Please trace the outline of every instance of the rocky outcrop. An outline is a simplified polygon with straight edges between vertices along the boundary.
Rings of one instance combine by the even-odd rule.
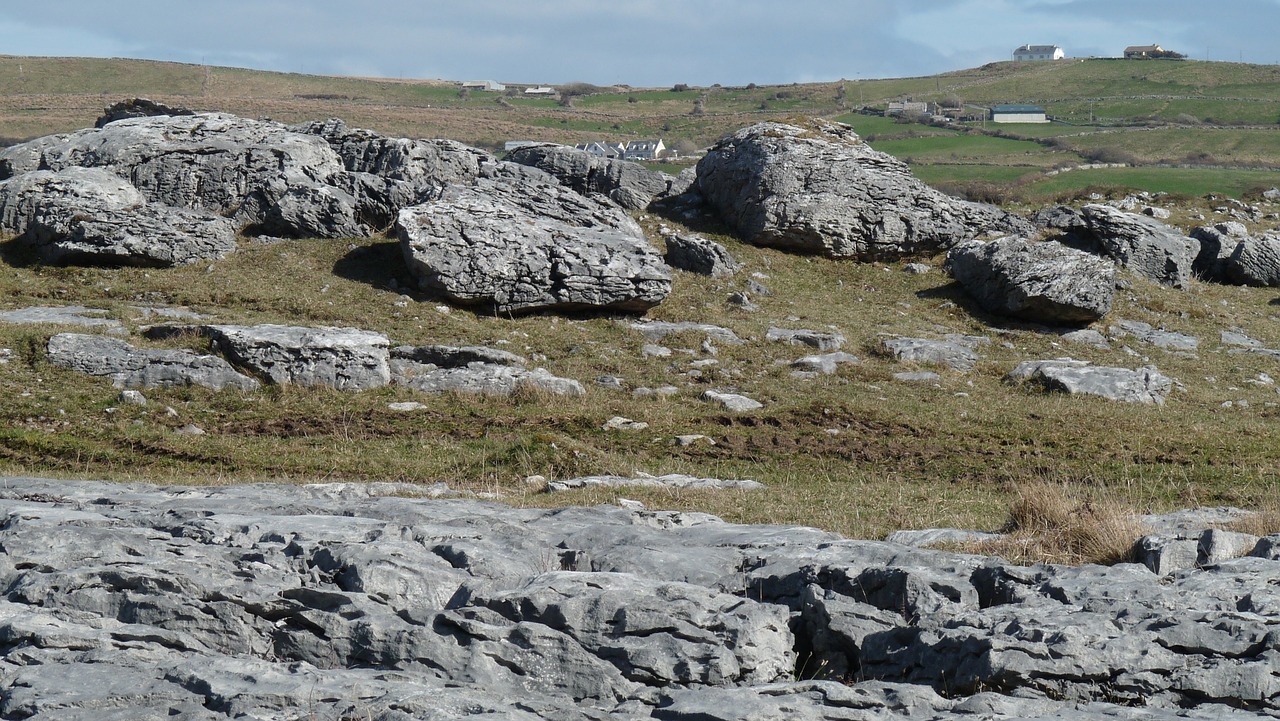
[[[1257,287],[1280,287],[1280,235],[1272,234],[1264,234],[1260,236],[1242,238],[1224,263],[1224,275],[1227,281],[1236,284]]]
[[[698,162],[696,187],[708,203],[742,239],[754,244],[842,258],[882,258],[935,252],[988,232],[1031,233],[1032,225],[995,207],[957,200],[926,186],[912,176],[907,165],[864,144],[848,125],[816,121],[807,127],[768,122],[748,127],[720,141]]]
[[[1115,292],[1115,265],[1110,261],[1057,243],[1028,241],[1021,238],[1008,237],[989,242],[969,241],[957,245],[947,254],[947,270],[985,310],[992,313],[1053,325],[1088,323],[1101,318],[1110,311]]]
[[[1193,263],[1200,251],[1200,244],[1175,229],[1149,217],[1138,214],[1127,213],[1107,205],[1091,204],[1083,207],[1081,212],[1092,234],[1100,243],[1103,253],[1117,262],[1121,267],[1160,284],[1181,288],[1186,286],[1192,278]]]
[[[951,340],[937,340],[921,338],[898,337],[884,340],[882,345],[883,350],[898,361],[928,365],[941,365],[956,371],[965,372],[972,370],[980,358],[971,345]]]
[[[1216,282],[1227,282],[1227,264],[1237,246],[1249,236],[1247,227],[1238,222],[1231,221],[1208,226],[1197,227],[1191,231],[1190,237],[1199,242],[1199,249],[1193,264],[1193,270],[1201,279]]]
[[[638,225],[621,211],[555,185],[524,180],[502,181],[483,179],[472,186],[449,186],[439,199],[401,211],[396,228],[407,263],[421,288],[457,303],[505,314],[547,309],[570,310],[601,309],[640,313],[660,303],[671,290],[671,275],[657,251],[649,245]]]
[[[174,266],[223,257],[237,248],[235,227],[229,220],[212,214],[148,203],[131,184],[107,170],[72,167],[59,171],[34,171],[0,182],[0,231],[18,236],[18,241],[32,246],[46,263],[85,263],[144,266]]]
[[[996,559],[912,548],[894,543],[847,540],[809,528],[734,525],[709,515],[617,507],[532,509],[461,500],[429,500],[432,488],[398,484],[173,488],[8,477],[0,488],[0,634],[7,649],[0,667],[0,714],[7,718],[94,719],[368,718],[383,721],[477,717],[587,721],[654,719],[920,719],[1196,719],[1265,717],[1280,709],[1280,660],[1272,639],[1280,586],[1280,562],[1264,557],[1274,545],[1261,538],[1252,557],[1225,559],[1159,576],[1140,565],[1019,567]]]
[[[254,326],[212,325],[198,326],[197,331],[210,338],[215,348],[234,363],[278,385],[317,386],[346,390],[366,390],[387,385],[391,378],[388,362],[390,341],[382,334],[353,328],[307,327],[268,324]]]
[[[293,132],[281,124],[210,113],[187,116],[160,116],[119,120],[99,128],[41,138],[8,148],[0,154],[0,179],[39,170],[59,171],[78,166],[106,169],[131,183],[149,203],[226,216],[248,233],[295,237],[347,237],[368,235],[370,229],[359,220],[355,200],[344,187],[346,171],[339,156],[319,137]]]
[[[195,385],[216,390],[228,389],[253,390],[261,384],[255,379],[240,373],[224,360],[216,356],[200,355],[184,350],[137,348],[120,339],[94,334],[63,333],[52,336],[47,345],[47,359],[51,364],[91,375],[110,378],[118,388],[151,388]]]
[[[194,115],[193,111],[181,106],[171,106],[144,98],[134,98],[118,102],[104,109],[103,115],[98,118],[95,123],[95,128],[101,128],[110,123],[125,119],[161,116],[175,116]]]
[[[625,209],[638,210],[646,208],[653,200],[680,194],[687,189],[689,182],[633,162],[596,156],[582,150],[562,145],[546,144],[518,148],[507,155],[505,160],[537,168],[556,178],[560,183],[584,195],[602,194]]]
[[[1154,366],[1145,366],[1135,369],[1095,366],[1091,366],[1088,362],[1069,359],[1024,361],[1007,375],[1008,380],[1037,382],[1049,390],[1074,394],[1094,395],[1117,401],[1161,405],[1174,386],[1174,380],[1160,373]]]

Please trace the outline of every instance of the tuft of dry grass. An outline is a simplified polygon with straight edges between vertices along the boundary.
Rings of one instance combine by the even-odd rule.
[[[1135,541],[1149,531],[1127,505],[1098,491],[1091,492],[1063,483],[1033,481],[1018,485],[1014,490],[1010,506],[1007,538],[984,545],[982,552],[1002,555],[1015,562],[1084,563],[1112,564],[1132,561]]]

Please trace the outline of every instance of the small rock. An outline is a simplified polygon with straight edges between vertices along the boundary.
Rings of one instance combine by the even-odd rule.
[[[147,400],[141,392],[136,390],[122,390],[118,397],[119,402],[130,405],[143,406],[147,405]]]
[[[738,412],[757,410],[763,407],[762,403],[742,395],[708,390],[703,393],[701,398],[705,401],[721,404],[726,410]]]
[[[207,434],[202,428],[193,424],[188,424],[178,428],[175,432],[183,435],[202,436]]]
[[[636,421],[620,416],[614,416],[603,424],[602,429],[606,431],[615,430],[635,431],[644,430],[650,426],[647,422]]]
[[[396,402],[388,404],[388,408],[394,411],[401,412],[412,412],[426,409],[427,406],[418,402]]]

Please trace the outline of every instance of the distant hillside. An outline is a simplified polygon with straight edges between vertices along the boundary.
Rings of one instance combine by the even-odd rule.
[[[331,117],[394,135],[449,138],[496,150],[507,140],[575,142],[662,137],[668,145],[689,150],[708,145],[721,135],[759,120],[811,115],[850,121],[873,145],[910,160],[923,178],[971,193],[974,182],[1005,187],[1038,183],[1046,171],[1093,161],[1162,165],[1191,165],[1245,175],[1210,181],[1233,195],[1260,181],[1250,175],[1280,166],[1280,67],[1199,61],[1097,59],[1048,62],[1000,63],[928,77],[746,87],[600,88],[577,84],[562,98],[527,96],[519,85],[502,92],[463,90],[457,82],[316,76],[138,60],[0,56],[0,138],[12,141],[89,126],[107,104],[139,95],[166,103],[292,122]],[[973,113],[997,103],[1037,103],[1062,124],[1001,126],[979,123],[946,127],[895,123],[856,112],[884,107],[890,99],[962,102]],[[1168,190],[1153,176],[1123,182]],[[1172,189],[1199,189],[1180,180]]]

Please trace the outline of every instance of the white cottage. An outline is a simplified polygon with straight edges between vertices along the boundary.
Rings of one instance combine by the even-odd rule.
[[[1013,61],[1038,61],[1063,59],[1065,56],[1063,49],[1055,45],[1032,45],[1028,44],[1016,48],[1013,52]]]

